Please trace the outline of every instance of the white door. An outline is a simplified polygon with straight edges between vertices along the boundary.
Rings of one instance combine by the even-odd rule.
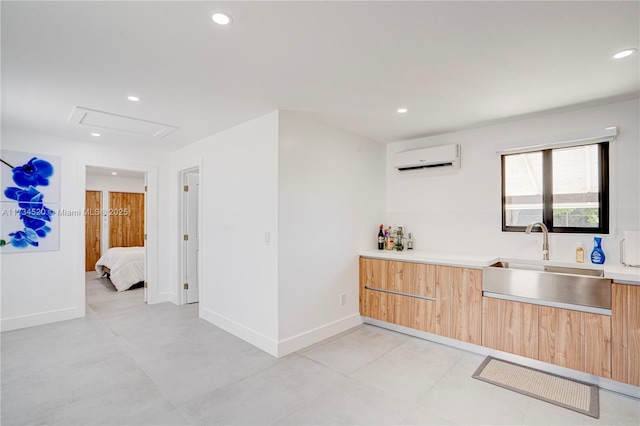
[[[195,171],[193,172],[188,172],[184,174],[184,210],[183,214],[184,220],[185,237],[184,244],[185,244],[183,269],[185,273],[184,298],[185,303],[194,303],[199,301],[199,278],[198,274],[199,244],[198,208],[199,178],[199,173]]]

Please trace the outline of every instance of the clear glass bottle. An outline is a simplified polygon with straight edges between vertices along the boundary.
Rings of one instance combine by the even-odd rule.
[[[395,249],[398,251],[402,251],[404,248],[403,234],[402,227],[398,227],[396,231],[396,242]]]
[[[414,242],[413,238],[412,237],[412,233],[408,233],[408,238],[406,244],[406,245],[407,250],[413,250]]]
[[[584,250],[582,242],[579,242],[577,247],[576,250],[576,262],[579,263],[584,263]]]

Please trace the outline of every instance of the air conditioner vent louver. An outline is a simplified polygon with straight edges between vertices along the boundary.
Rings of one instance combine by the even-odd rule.
[[[460,168],[460,147],[456,144],[399,152],[395,154],[394,162],[394,166],[399,172],[407,171],[426,170],[449,169],[455,169]]]

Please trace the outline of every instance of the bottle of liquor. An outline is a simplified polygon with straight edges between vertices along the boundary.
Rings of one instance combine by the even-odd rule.
[[[394,233],[391,226],[389,226],[388,229],[388,237],[386,240],[387,243],[386,248],[388,250],[394,250],[395,246]]]
[[[402,251],[404,247],[403,234],[402,227],[398,227],[396,233],[396,242],[395,249],[398,251]]]
[[[412,237],[412,233],[409,233],[408,235],[408,239],[406,244],[407,250],[413,250],[414,242]]]
[[[383,225],[381,224],[379,228],[378,239],[378,250],[384,250],[385,238],[383,231]]]

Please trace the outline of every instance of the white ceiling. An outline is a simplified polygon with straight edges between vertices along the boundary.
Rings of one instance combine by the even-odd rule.
[[[90,127],[68,121],[75,105],[178,127],[174,132],[162,138],[103,129],[101,143],[139,146],[146,149],[173,149],[277,109],[299,111],[382,143],[470,128],[556,110],[638,97],[640,83],[638,54],[623,60],[611,59],[614,52],[639,45],[639,2],[121,2],[1,2],[2,35],[2,125],[7,127],[30,130],[83,140],[93,140]],[[214,11],[225,11],[233,17],[233,24],[223,28],[212,23],[209,15]],[[131,93],[143,98],[138,104],[125,100]],[[395,112],[399,106],[410,110],[403,116]]]

